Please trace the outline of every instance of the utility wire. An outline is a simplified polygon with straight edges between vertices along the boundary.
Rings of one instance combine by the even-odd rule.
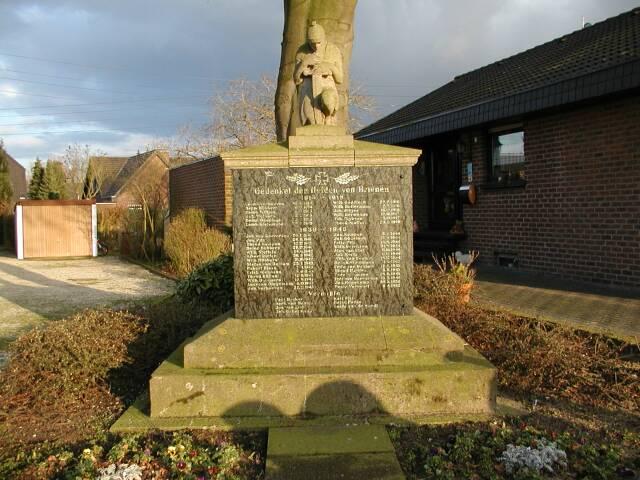
[[[62,115],[104,113],[118,111],[126,111],[131,108],[138,109],[152,109],[157,108],[168,109],[188,107],[192,109],[201,108],[205,108],[209,109],[209,106],[203,104],[200,102],[191,104],[187,103],[183,103],[175,105],[162,106],[156,105],[139,105],[135,107],[120,108],[105,110],[90,110],[66,112],[42,113],[19,114],[19,118],[28,117],[58,116]],[[0,115],[0,118],[11,118],[16,117],[16,114]]]
[[[85,90],[127,95],[139,95],[139,93],[133,92],[128,92],[116,91],[107,89],[86,87],[71,85],[59,84],[47,82],[38,81],[34,80],[26,80],[14,78],[6,77],[0,77],[0,80],[8,80],[21,82],[26,83],[44,85],[57,87],[70,88],[81,90]],[[204,93],[204,90],[191,90],[196,91]],[[157,88],[164,88],[162,87],[154,87]]]
[[[105,70],[130,71],[142,71],[144,70],[128,67],[122,66],[94,65],[84,64],[60,60],[55,60],[46,58],[7,53],[5,52],[0,52],[0,56],[4,56],[18,58],[40,61],[50,63],[54,63],[74,66],[82,68]],[[212,80],[220,80],[225,81],[230,80],[225,78],[194,75],[180,74],[176,75],[172,76],[188,78],[198,78]],[[168,77],[167,72],[162,72],[163,76]],[[149,75],[150,70],[145,70],[143,71]]]
[[[75,66],[83,68],[126,71],[143,71],[142,70],[123,66],[91,65],[59,60],[55,60],[38,57],[34,57],[23,55],[0,52],[0,56],[6,56],[52,63],[56,63]],[[214,77],[195,75],[179,74],[163,72],[162,74],[165,78],[173,76],[175,77],[196,78],[212,81],[228,82],[238,79],[227,77]],[[372,84],[360,83],[366,87],[385,88],[424,88],[423,84],[399,84],[395,85],[389,84]],[[83,80],[79,78],[67,77],[27,72],[21,72],[36,75],[43,75],[58,78]],[[146,74],[151,73],[147,70],[144,70]],[[4,70],[11,71],[10,69],[2,69]]]
[[[33,94],[18,92],[10,90],[0,90],[0,93],[4,93],[10,96],[16,95],[44,97],[46,98],[65,99],[69,97],[54,96],[39,94]]]
[[[40,76],[61,79],[81,81],[84,81],[85,79],[77,77],[62,76],[58,75],[46,74],[21,70],[18,70],[2,67],[1,66],[0,70],[4,72],[16,73],[21,74]]]
[[[69,124],[86,124],[104,122],[109,120],[114,121],[112,120],[124,119],[120,116],[116,117],[107,117],[102,119],[94,120],[80,120],[58,121],[29,122],[23,123],[4,124],[0,124],[0,128],[3,127],[26,126],[29,125],[40,125],[51,126]],[[164,117],[167,118],[166,114]]]
[[[19,110],[28,109],[51,108],[60,108],[84,106],[104,105],[126,103],[135,103],[153,101],[167,101],[197,98],[209,98],[209,95],[190,95],[192,96],[178,97],[155,97],[143,99],[137,99],[119,100],[107,102],[100,102],[76,104],[58,105],[33,106],[31,107],[18,107],[0,108],[0,111],[5,110]],[[9,91],[3,92],[13,94],[16,92]],[[53,97],[56,98],[68,98],[66,97]],[[0,93],[3,93],[1,89]]]
[[[121,127],[118,129],[94,130],[71,130],[49,131],[19,132],[21,133],[10,132],[4,133],[0,133],[0,137],[11,136],[41,135],[56,134],[81,133],[123,133],[132,133],[125,130],[138,130],[148,128],[166,127],[168,126],[177,127],[176,122],[171,123],[163,124],[147,125],[125,126]]]

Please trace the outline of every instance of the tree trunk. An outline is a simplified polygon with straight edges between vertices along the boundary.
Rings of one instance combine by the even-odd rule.
[[[344,82],[337,86],[340,97],[340,108],[337,114],[339,125],[348,125],[348,103],[349,71],[353,41],[353,22],[357,0],[284,0],[284,25],[281,58],[275,104],[276,130],[278,141],[284,141],[287,137],[295,132],[295,128],[299,126],[299,121],[296,109],[297,101],[296,86],[293,79],[295,66],[295,58],[299,48],[305,44],[307,31],[310,22],[314,20],[324,27],[326,33],[327,41],[333,43],[341,50],[343,59]]]

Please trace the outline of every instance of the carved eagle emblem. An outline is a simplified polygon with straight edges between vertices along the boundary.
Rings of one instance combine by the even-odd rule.
[[[310,177],[307,177],[301,174],[295,173],[297,174],[290,175],[285,177],[288,181],[296,184],[297,185],[305,185],[310,179]]]
[[[346,185],[358,179],[359,177],[358,175],[354,175],[350,173],[346,173],[334,178],[335,182],[342,185]]]

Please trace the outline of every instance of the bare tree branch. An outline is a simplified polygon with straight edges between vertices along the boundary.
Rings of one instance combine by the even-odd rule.
[[[107,154],[99,150],[94,150],[88,145],[73,144],[68,146],[64,153],[59,157],[55,159],[59,161],[63,164],[65,171],[67,187],[69,191],[70,198],[78,199],[83,198],[89,164],[91,156],[103,156]]]
[[[256,81],[241,78],[229,82],[227,88],[213,97],[210,102],[212,109],[210,123],[202,128],[196,129],[189,125],[181,128],[174,138],[158,140],[147,148],[165,149],[175,156],[190,157],[196,159],[209,158],[227,150],[274,142],[276,141],[275,114],[273,108],[273,100],[276,88],[275,78],[265,75]],[[350,123],[347,128],[353,132],[370,122],[376,111],[374,99],[367,95],[362,85],[353,82],[349,94]]]

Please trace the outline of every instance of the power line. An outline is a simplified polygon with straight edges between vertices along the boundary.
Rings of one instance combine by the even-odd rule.
[[[18,70],[2,67],[0,70],[7,72],[24,74],[31,75],[42,76],[46,77],[63,79],[72,80],[82,81],[85,79],[77,77],[72,77],[56,75],[46,74],[41,73]]]
[[[105,92],[117,94],[132,95],[139,95],[139,93],[129,92],[124,92],[98,88],[85,87],[72,85],[59,84],[47,82],[38,81],[34,80],[28,80],[6,77],[0,77],[0,80],[8,80],[34,84],[44,85],[58,87],[71,88],[81,90],[96,91],[101,92]],[[204,93],[204,90],[196,90],[203,93]],[[162,87],[151,87],[154,88],[164,88]]]
[[[0,137],[13,136],[40,135],[57,134],[80,133],[122,133],[120,132],[131,133],[124,130],[132,130],[157,127],[176,126],[175,122],[171,123],[163,124],[128,126],[124,126],[119,129],[95,130],[72,130],[50,131],[20,132],[22,133],[0,133]]]
[[[80,120],[58,121],[30,122],[22,123],[4,124],[0,124],[0,128],[3,127],[26,126],[27,125],[45,125],[52,126],[56,125],[73,124],[84,124],[102,122],[109,120],[115,120],[122,119],[121,115],[120,117],[109,117],[101,119],[95,120]]]
[[[86,106],[103,105],[126,103],[135,103],[153,101],[167,101],[198,98],[209,98],[209,95],[189,95],[191,96],[177,97],[155,97],[144,99],[132,100],[134,99],[112,101],[108,102],[98,102],[77,104],[57,105],[51,105],[27,107],[18,107],[0,108],[0,111],[5,110],[21,110],[28,109],[51,108],[60,108]],[[12,94],[16,92],[7,91],[3,93]],[[55,98],[68,98],[66,97],[52,97]],[[1,89],[0,93],[4,92]]]
[[[6,53],[0,52],[0,56],[6,56],[34,60],[51,63],[56,63],[75,66],[84,68],[110,70],[129,71],[143,71],[143,70],[122,66],[95,65],[81,64],[67,61],[47,59],[40,57],[34,57],[23,55]],[[236,80],[236,78],[224,77],[214,77],[195,75],[179,74],[163,72],[163,77],[169,77],[173,76],[189,78],[197,78],[212,81],[221,81],[226,82]],[[425,86],[421,84],[370,84],[357,82],[369,88],[424,88]],[[35,75],[40,75],[55,78],[82,80],[81,78],[75,77],[69,77],[38,73],[15,70],[4,68],[2,70]],[[145,73],[150,71],[144,70]]]
[[[54,63],[68,65],[83,68],[105,70],[130,71],[144,71],[139,68],[137,69],[129,67],[121,66],[94,65],[84,64],[60,60],[55,60],[39,57],[35,57],[23,55],[0,52],[0,56],[5,56],[40,61],[50,63]],[[197,78],[213,80],[219,80],[226,81],[231,79],[225,79],[225,78],[194,75],[179,74],[174,76],[189,78]],[[168,76],[166,72],[162,72],[162,76]],[[147,69],[144,73],[150,73]]]
[[[12,74],[19,74],[35,76],[39,76],[58,79],[71,80],[82,82],[87,80],[86,78],[65,76],[61,75],[56,75],[22,70],[18,70],[9,68],[0,67],[0,72],[6,72]],[[156,85],[148,84],[135,84],[130,87],[139,88],[161,89],[166,87]],[[207,79],[207,81],[214,84],[222,81],[223,80]],[[92,80],[96,77],[91,77]]]
[[[50,105],[30,107],[16,107],[0,108],[0,111],[10,111],[30,109],[51,108],[61,108],[83,106],[103,105],[125,103],[155,101],[165,101],[178,100],[186,98],[211,98],[211,95],[190,95],[192,96],[180,97],[163,97],[143,99],[130,99],[117,101],[99,102],[80,104],[54,105]],[[20,92],[16,92],[11,90],[0,90],[0,93],[4,93],[10,95],[34,96],[39,97],[59,99],[66,99],[70,97],[55,96],[38,94],[32,94]],[[413,95],[367,95],[373,98],[405,98],[416,99],[420,97]]]
[[[37,94],[33,94],[18,92],[10,90],[0,90],[0,93],[4,93],[12,96],[12,95],[33,96],[49,98],[61,99],[65,99],[69,97],[64,97],[47,95]]]
[[[38,117],[50,115],[60,116],[60,115],[83,114],[104,113],[118,111],[129,110],[130,106],[126,108],[104,110],[90,110],[66,112],[43,113],[23,114],[19,114],[19,118],[28,117]],[[209,109],[208,105],[203,105],[201,102],[196,104],[183,103],[175,105],[163,106],[150,105],[150,106],[141,105],[132,108],[149,109],[158,108],[167,109],[188,107],[193,109],[196,108],[205,108]],[[0,118],[5,118],[16,117],[15,113],[7,115],[0,115]]]

